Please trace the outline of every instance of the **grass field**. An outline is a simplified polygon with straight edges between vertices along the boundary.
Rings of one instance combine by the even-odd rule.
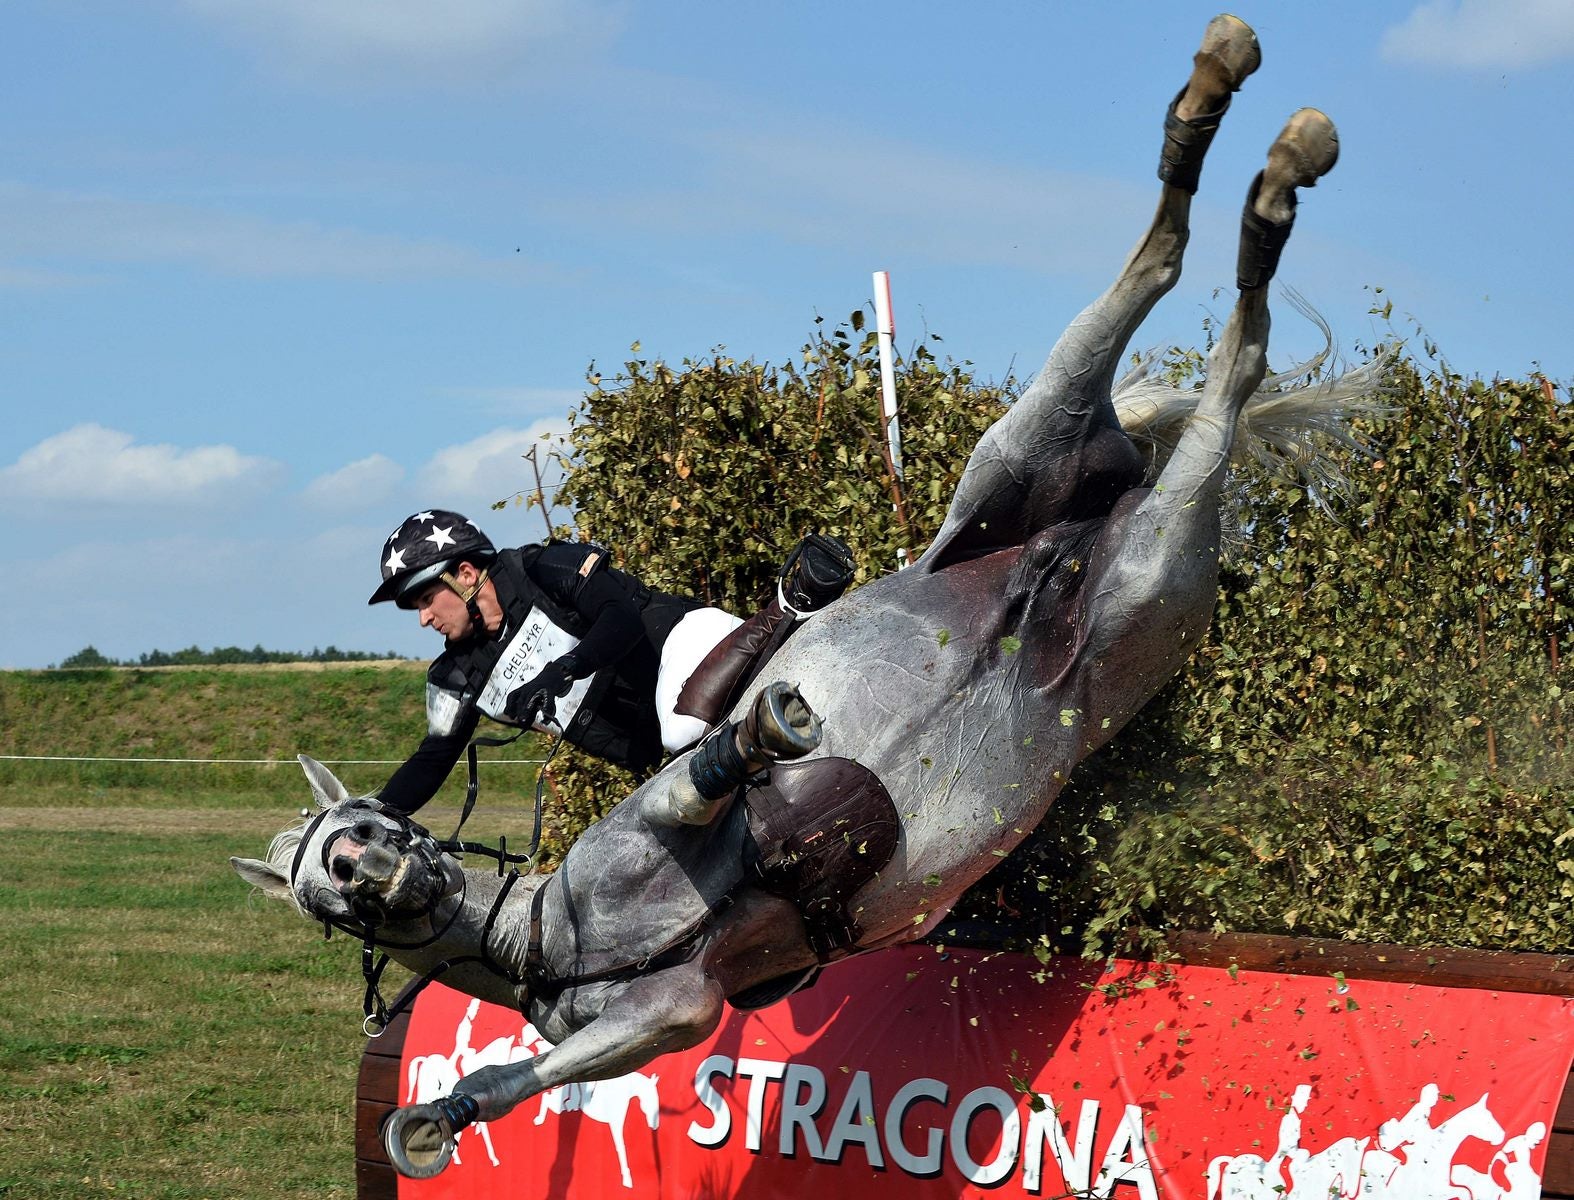
[[[353,1198],[353,1095],[361,1049],[359,945],[339,935],[330,942],[292,910],[252,894],[227,865],[230,854],[257,857],[310,797],[296,766],[23,762],[0,761],[0,1197],[10,1200],[112,1196],[170,1200],[295,1197],[332,1200]],[[421,727],[421,672],[256,673],[242,681],[208,670],[151,672],[0,673],[0,749],[2,753],[270,758],[313,749],[322,757],[393,758],[413,748]],[[524,764],[483,769],[482,802],[465,835],[528,837],[533,768]],[[442,835],[456,819],[463,789],[456,779],[422,815]],[[373,790],[391,768],[365,764],[343,772],[355,790]],[[522,745],[506,753],[529,758],[536,748]]]

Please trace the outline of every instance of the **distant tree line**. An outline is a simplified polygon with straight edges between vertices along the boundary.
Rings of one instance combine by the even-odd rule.
[[[155,667],[310,662],[354,662],[404,658],[392,650],[383,653],[343,650],[331,645],[323,649],[314,648],[309,652],[266,650],[260,644],[248,650],[234,645],[203,650],[195,645],[172,652],[157,650],[142,654],[136,659],[116,659],[104,655],[91,644],[62,661],[55,670],[118,667]]]

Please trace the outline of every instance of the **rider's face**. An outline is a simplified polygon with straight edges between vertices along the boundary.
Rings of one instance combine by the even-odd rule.
[[[465,603],[447,583],[435,580],[417,598],[415,606],[421,626],[433,628],[447,640],[454,641],[462,638],[470,632],[471,620]]]

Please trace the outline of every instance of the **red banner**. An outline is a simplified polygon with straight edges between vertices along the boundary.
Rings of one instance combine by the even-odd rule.
[[[1205,968],[1120,965],[1106,972],[1086,962],[909,946],[832,966],[814,988],[762,1012],[732,1015],[707,1043],[615,1080],[565,1086],[528,1100],[503,1120],[463,1131],[456,1160],[437,1180],[399,1182],[402,1199],[495,1197],[839,1198],[1016,1196],[1210,1200],[1504,1200],[1538,1196],[1548,1132],[1574,1056],[1574,1001],[1543,996]],[[419,1000],[405,1045],[402,1104],[444,1095],[467,1072],[539,1053],[548,1046],[519,1015],[434,985]]]

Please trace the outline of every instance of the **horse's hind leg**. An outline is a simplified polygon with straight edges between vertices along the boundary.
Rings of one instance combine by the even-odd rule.
[[[1264,378],[1270,322],[1266,292],[1293,223],[1297,188],[1311,186],[1335,164],[1339,144],[1332,122],[1318,110],[1304,109],[1294,115],[1271,147],[1266,168],[1252,184],[1243,216],[1238,271],[1239,297],[1220,339],[1210,355],[1202,400],[1153,490],[1135,493],[1115,511],[1091,563],[1096,582],[1089,590],[1087,622],[1092,651],[1093,716],[1117,727],[1181,666],[1206,627],[1214,605],[1219,555],[1219,501],[1241,410]]]
[[[1121,493],[1142,481],[1141,459],[1121,431],[1109,396],[1116,371],[1129,340],[1160,298],[1177,283],[1189,230],[1189,212],[1203,158],[1233,93],[1261,61],[1253,30],[1234,16],[1222,15],[1209,23],[1190,78],[1167,112],[1159,172],[1164,185],[1153,222],[1112,286],[1076,318],[1057,343],[1029,389],[981,439],[965,469],[945,523],[925,561],[933,569],[993,548],[1019,544],[1051,523],[1104,515]]]

